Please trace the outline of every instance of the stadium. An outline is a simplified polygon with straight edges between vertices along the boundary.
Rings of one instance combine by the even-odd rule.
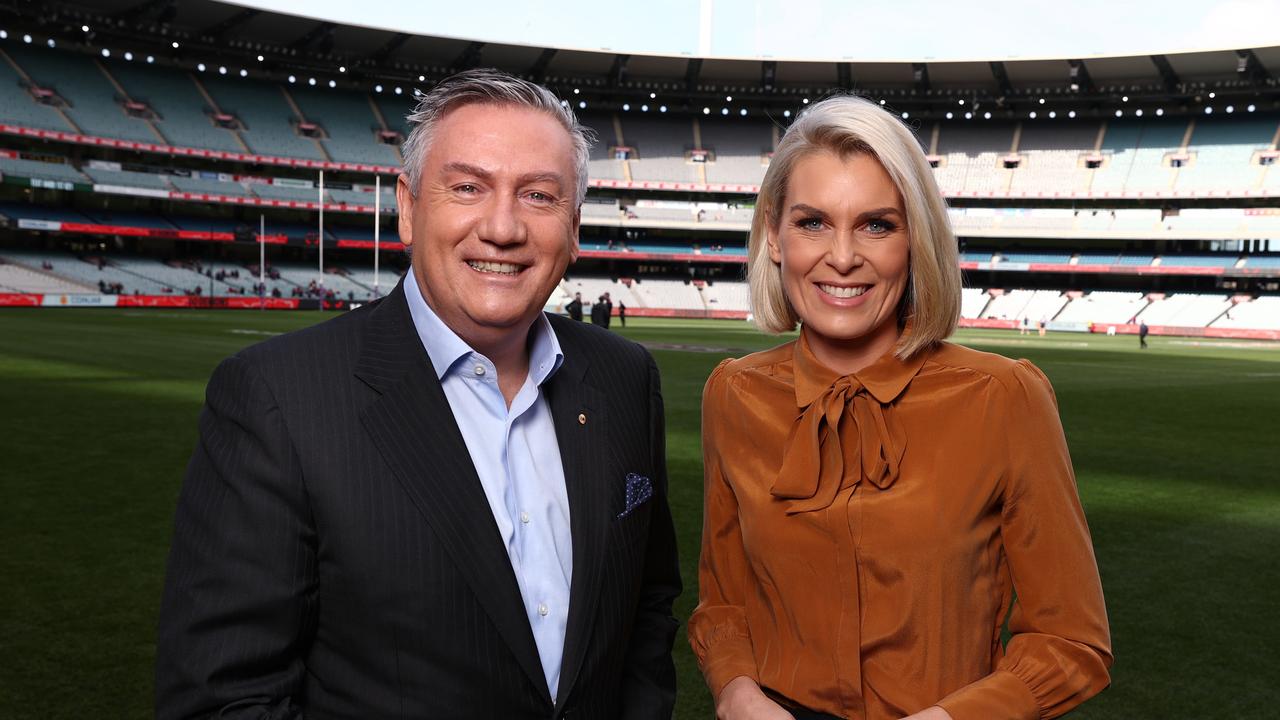
[[[539,29],[529,43],[519,25],[485,34],[482,18],[446,27],[427,17],[397,25],[383,16],[288,15],[288,3],[195,0],[16,1],[0,4],[0,397],[6,507],[1,513],[0,717],[149,716],[157,609],[175,502],[208,375],[220,359],[264,337],[311,325],[389,293],[409,266],[397,234],[395,186],[414,95],[460,69],[495,67],[546,85],[595,133],[578,258],[547,304],[556,313],[579,292],[589,304],[607,293],[627,310],[622,334],[650,346],[664,375],[672,498],[685,585],[676,616],[686,621],[694,605],[701,517],[700,392],[717,362],[780,342],[752,329],[744,268],[755,197],[780,135],[806,105],[834,93],[857,93],[898,114],[916,134],[947,200],[965,277],[959,342],[1036,362],[1054,382],[1103,576],[1117,653],[1112,687],[1071,717],[1272,717],[1270,670],[1280,638],[1270,605],[1280,588],[1276,435],[1280,404],[1280,35],[1265,3],[1241,3],[1235,27],[1249,45],[1211,41],[1010,57],[994,30],[961,56],[844,55],[819,42],[809,55],[771,54],[708,42],[728,3],[657,4],[692,29],[664,39],[653,19],[606,30],[591,46]],[[712,717],[712,704],[682,633],[677,641],[678,718]],[[1138,326],[1150,329],[1152,349],[1138,351]]]

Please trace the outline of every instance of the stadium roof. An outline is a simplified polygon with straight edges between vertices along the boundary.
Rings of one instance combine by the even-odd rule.
[[[172,62],[190,65],[198,61],[240,63],[262,74],[308,73],[349,85],[373,87],[375,83],[418,88],[457,69],[487,65],[522,74],[566,91],[576,89],[599,107],[618,107],[654,92],[681,99],[681,107],[695,110],[728,94],[746,107],[776,109],[833,89],[857,90],[887,100],[893,108],[926,116],[964,97],[1001,113],[1027,108],[1046,97],[1097,108],[1144,100],[1170,102],[1194,113],[1211,92],[1269,109],[1280,106],[1280,38],[1268,46],[1234,46],[1191,52],[1098,55],[1084,50],[1076,56],[1013,60],[1004,56],[1027,39],[999,24],[996,13],[982,13],[990,32],[929,30],[939,23],[867,26],[829,0],[790,0],[797,15],[849,22],[857,28],[844,34],[861,45],[874,37],[881,48],[917,37],[928,46],[954,34],[970,56],[990,47],[990,59],[943,61],[924,56],[914,60],[878,61],[842,58],[833,60],[730,59],[716,56],[717,40],[704,37],[717,21],[689,20],[702,36],[699,48],[713,51],[697,55],[569,49],[564,45],[531,45],[482,39],[515,32],[532,39],[540,33],[526,17],[515,13],[507,23],[480,24],[475,15],[439,19],[439,35],[414,34],[407,19],[402,30],[377,29],[330,19],[315,19],[210,0],[29,0],[0,7],[0,25],[21,26],[91,46],[164,52]],[[1091,37],[1109,38],[1101,29],[1119,27],[1140,44],[1142,28],[1194,27],[1200,35],[1182,30],[1167,35],[1173,47],[1187,47],[1194,36],[1220,46],[1233,31],[1253,40],[1280,33],[1280,5],[1264,0],[1239,0],[1228,4],[1182,3],[1122,3],[1081,0],[1071,5],[1072,22],[1037,23],[1056,32],[1076,24],[1096,28]],[[594,35],[623,43],[629,36],[646,36],[645,25],[633,10],[620,30],[604,9],[609,3],[562,0],[520,4],[537,10],[540,20],[590,7],[602,9],[587,18]],[[755,7],[757,29],[772,1],[650,0],[654,18],[677,6],[730,15],[726,8]],[[363,23],[382,22],[369,4],[317,0],[301,6],[313,14],[362,12]],[[1148,24],[1134,24],[1130,5],[1150,15]],[[934,7],[955,6],[975,15],[972,4],[933,2]],[[470,27],[484,36],[443,37]],[[890,5],[918,9],[923,0],[901,0]],[[489,19],[501,14],[486,4],[475,9]],[[277,0],[252,0],[253,4],[298,5]],[[1004,9],[1027,5],[1000,0]]]

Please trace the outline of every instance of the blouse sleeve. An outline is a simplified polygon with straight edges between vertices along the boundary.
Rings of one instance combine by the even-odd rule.
[[[1067,712],[1107,687],[1113,658],[1104,601],[1096,563],[1051,385],[1040,370],[1024,359],[1015,365],[1008,385],[1004,429],[1008,434],[1009,471],[1004,480],[1001,537],[1012,575],[1016,598],[1009,624],[1011,638],[993,673],[955,692],[939,703],[956,720],[1003,718],[1055,718]]]
[[[725,414],[725,367],[731,360],[725,360],[713,371],[703,391],[702,427],[704,470],[704,507],[703,530],[699,568],[699,603],[689,622],[689,640],[712,695],[716,698],[728,682],[740,675],[759,681],[745,612],[745,587],[750,573],[740,530],[736,498],[722,473],[717,436]]]

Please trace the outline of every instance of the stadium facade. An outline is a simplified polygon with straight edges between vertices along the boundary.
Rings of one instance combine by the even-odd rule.
[[[1278,338],[1280,330],[1280,47],[1254,48],[1149,56],[993,62],[797,62],[622,55],[427,37],[297,18],[220,2],[18,2],[0,10],[0,304],[66,306],[344,307],[386,292],[407,262],[395,237],[394,183],[413,94],[459,69],[492,65],[551,86],[599,137],[590,159],[591,189],[583,210],[582,255],[550,304],[609,293],[635,316],[745,317],[749,310],[743,272],[752,202],[780,132],[806,104],[834,92],[859,92],[898,114],[914,129],[950,204],[965,273],[964,324],[991,328],[1046,323],[1051,329],[1127,333],[1143,321],[1157,334]]]

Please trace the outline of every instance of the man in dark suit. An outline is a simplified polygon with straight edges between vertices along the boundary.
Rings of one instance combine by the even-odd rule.
[[[181,492],[160,620],[157,667],[157,716],[161,718],[671,718],[675,692],[672,602],[681,590],[665,474],[663,410],[656,367],[645,349],[598,329],[541,312],[577,251],[579,208],[585,194],[588,141],[573,115],[541,86],[483,69],[449,78],[422,98],[413,116],[398,193],[401,238],[411,252],[412,269],[389,296],[337,319],[248,348],[222,363],[210,380],[196,448]]]
[[[583,304],[580,292],[576,292],[572,301],[565,305],[565,309],[570,318],[576,321],[582,321],[583,317]]]

